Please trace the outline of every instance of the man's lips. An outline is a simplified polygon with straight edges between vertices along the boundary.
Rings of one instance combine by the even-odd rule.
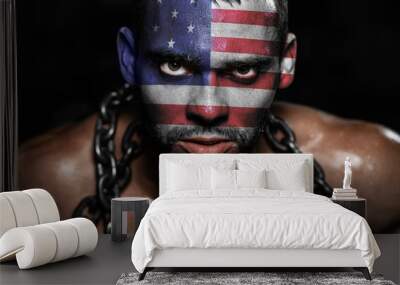
[[[188,139],[183,139],[177,142],[174,148],[177,151],[192,153],[221,153],[234,152],[238,152],[238,147],[236,143],[232,141],[223,138],[211,137],[196,137]]]

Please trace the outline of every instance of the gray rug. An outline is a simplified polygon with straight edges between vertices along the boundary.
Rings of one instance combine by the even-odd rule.
[[[122,274],[116,285],[128,285],[141,284],[139,285],[154,284],[160,285],[167,284],[175,285],[198,284],[228,285],[265,284],[270,285],[315,284],[339,285],[352,284],[363,284],[396,285],[391,281],[384,280],[382,276],[378,275],[372,275],[373,281],[366,280],[361,273],[357,272],[277,272],[187,272],[148,272],[144,280],[137,281],[139,273],[134,273]]]

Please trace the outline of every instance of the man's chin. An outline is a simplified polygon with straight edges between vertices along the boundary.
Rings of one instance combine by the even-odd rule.
[[[172,153],[239,153],[240,149],[236,143],[231,141],[209,142],[202,142],[186,140],[182,140],[184,141],[179,141],[172,145],[171,150]]]

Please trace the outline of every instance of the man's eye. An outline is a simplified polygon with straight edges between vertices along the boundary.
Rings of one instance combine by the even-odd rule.
[[[191,73],[188,69],[184,67],[181,63],[177,62],[165,62],[160,65],[160,70],[164,73],[171,76],[179,76],[190,75]]]
[[[235,69],[232,71],[232,75],[239,79],[249,80],[253,79],[258,76],[258,72],[255,68],[246,66],[242,66],[244,67],[239,67]]]

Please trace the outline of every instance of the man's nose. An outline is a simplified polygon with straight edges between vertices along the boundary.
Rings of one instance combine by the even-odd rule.
[[[227,122],[229,115],[229,107],[227,103],[227,99],[222,92],[218,92],[218,84],[216,84],[216,75],[215,71],[211,71],[208,78],[208,82],[213,86],[204,86],[199,94],[196,95],[187,107],[186,112],[187,119],[194,124],[203,126],[208,127],[212,127],[219,126]]]
[[[212,127],[219,126],[227,122],[229,115],[229,108],[226,106],[222,106],[200,105],[187,105],[187,119],[196,125],[200,125],[206,127]]]

